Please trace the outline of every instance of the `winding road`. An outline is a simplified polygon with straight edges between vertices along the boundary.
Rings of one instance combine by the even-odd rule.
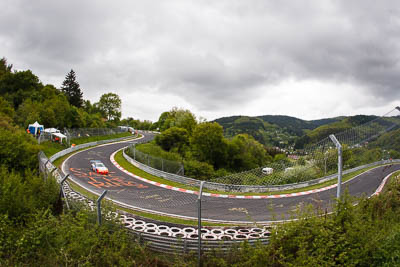
[[[99,146],[75,153],[64,161],[62,168],[65,174],[70,174],[70,179],[86,189],[99,195],[106,189],[108,190],[107,197],[121,204],[143,210],[187,218],[197,218],[197,195],[168,189],[147,183],[135,178],[119,169],[111,162],[110,157],[112,153],[128,145],[139,141],[128,141]],[[305,195],[278,198],[258,199],[236,198],[225,198],[210,196],[203,196],[202,207],[202,220],[244,223],[251,223],[255,222],[264,223],[274,222],[294,218],[298,208],[310,204],[318,208],[330,211],[336,195],[336,187],[323,191]],[[400,164],[394,164],[374,168],[344,183],[342,188],[346,188],[352,196],[369,196],[373,194],[388,174],[400,169]],[[106,176],[91,172],[89,160],[99,159],[108,167],[110,174]],[[151,140],[154,136],[153,134],[145,133],[142,141]]]

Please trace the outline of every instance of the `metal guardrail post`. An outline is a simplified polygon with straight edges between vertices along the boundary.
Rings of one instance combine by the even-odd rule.
[[[64,132],[67,137],[66,139],[68,140],[66,141],[68,145],[69,148],[70,146],[70,142],[71,136],[68,130],[66,129],[68,128],[64,128]]]
[[[47,166],[46,168],[47,164],[51,161],[48,159],[47,160],[43,166],[44,169],[43,170],[45,179],[47,180],[48,176]],[[52,173],[51,171],[50,174]]]
[[[204,182],[205,181],[201,181],[198,198],[198,266],[201,266],[201,209],[202,193]]]
[[[50,172],[51,176],[55,170],[57,170],[56,166],[55,168],[53,168]]]
[[[341,190],[342,172],[342,168],[343,164],[342,159],[342,147],[340,143],[336,138],[335,135],[332,134],[329,136],[332,141],[333,141],[335,145],[338,150],[338,177],[337,194],[337,198],[339,199],[341,195]]]
[[[142,234],[143,233],[139,232],[139,239],[138,237],[139,241],[139,244],[143,244],[143,241]]]
[[[97,215],[98,223],[100,226],[102,222],[101,217],[101,200],[103,199],[107,192],[107,190],[104,190],[102,194],[97,200]]]
[[[183,253],[184,254],[188,253],[187,252],[187,239],[185,238],[184,240]]]
[[[63,189],[63,185],[66,180],[69,176],[69,174],[68,174],[61,180],[60,185],[60,193],[62,197],[64,197],[67,207],[67,209],[70,209],[69,205],[68,200]]]

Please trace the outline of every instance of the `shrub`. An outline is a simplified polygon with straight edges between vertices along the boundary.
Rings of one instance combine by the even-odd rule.
[[[0,214],[6,214],[11,219],[19,220],[23,221],[26,216],[39,210],[46,209],[50,209],[54,211],[59,195],[59,188],[54,179],[49,179],[45,180],[41,177],[33,174],[28,170],[23,174],[8,171],[8,169],[4,167],[0,167]]]
[[[161,147],[152,142],[148,143],[139,145],[136,146],[136,149],[141,152],[149,155],[155,157],[163,158],[169,160],[181,162],[182,158],[179,154],[171,152],[164,151]]]
[[[7,167],[10,171],[13,170],[23,172],[27,169],[36,170],[38,166],[38,161],[37,156],[40,148],[35,139],[31,135],[24,132],[24,130],[18,128],[10,126],[10,128],[0,128],[0,165]]]
[[[194,160],[186,160],[188,161],[184,161],[185,175],[186,176],[196,178],[203,180],[208,180],[214,177],[214,171],[213,166],[207,163]]]
[[[106,224],[99,226],[92,222],[91,218],[94,215],[84,210],[75,214],[69,213],[56,217],[47,211],[38,212],[29,216],[25,224],[15,224],[5,215],[0,215],[0,260],[0,265],[9,266],[18,266],[22,265],[33,266],[156,266],[159,261],[158,257],[152,254],[132,240],[125,229],[121,228],[118,224]]]
[[[315,179],[318,177],[318,173],[314,167],[297,165],[297,166],[292,167],[286,171],[282,174],[282,182],[286,184],[287,183],[297,183],[310,180]]]

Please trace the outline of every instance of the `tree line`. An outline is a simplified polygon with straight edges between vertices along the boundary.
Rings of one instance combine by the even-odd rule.
[[[0,266],[137,266],[156,266],[160,260],[139,244],[135,243],[119,223],[106,221],[102,226],[97,226],[95,214],[81,206],[72,206],[72,211],[63,210],[60,194],[60,188],[54,179],[44,179],[38,171],[38,152],[43,149],[31,135],[26,133],[24,129],[37,119],[47,127],[113,127],[118,121],[121,113],[111,113],[103,108],[104,100],[116,100],[106,96],[93,106],[88,100],[83,100],[81,92],[72,71],[68,74],[62,88],[58,89],[51,85],[43,85],[31,71],[13,71],[11,66],[3,57],[0,61],[0,226]]]
[[[268,163],[287,158],[282,152],[267,149],[267,147],[261,144],[251,136],[246,134],[238,134],[230,138],[225,138],[222,126],[215,122],[208,122],[203,119],[197,119],[195,115],[189,110],[181,109],[174,107],[169,111],[163,112],[153,126],[161,132],[152,143],[140,145],[136,148],[142,152],[158,157],[161,156],[167,159],[183,162],[185,169],[185,175],[196,178],[203,179],[208,179],[227,175],[233,172],[239,172],[267,165]]]
[[[121,121],[121,98],[113,92],[102,94],[98,102],[93,103],[83,98],[83,92],[77,80],[76,73],[72,69],[67,74],[62,84],[61,88],[57,88],[53,85],[49,84],[43,84],[40,80],[31,70],[17,71],[13,71],[13,66],[6,61],[5,57],[0,60],[0,112],[2,116],[22,127],[25,128],[31,123],[38,121],[46,127],[52,127],[61,129],[66,128],[96,128],[115,127],[123,123],[133,120],[133,119]],[[136,119],[136,124],[137,128],[145,127],[150,128],[149,122],[142,122]]]
[[[44,179],[38,172],[37,154],[41,148],[33,137],[27,134],[15,118],[16,110],[13,103],[22,100],[18,107],[25,101],[25,90],[10,92],[1,95],[0,116],[0,206],[0,266],[164,266],[197,266],[196,257],[191,254],[184,256],[165,256],[153,253],[132,239],[119,223],[106,221],[101,227],[96,224],[96,215],[80,206],[72,206],[72,211],[63,211],[59,196],[59,185],[52,179]],[[399,176],[394,176],[391,183],[380,196],[366,199],[357,200],[358,206],[353,206],[354,200],[347,196],[334,207],[334,212],[328,215],[323,209],[315,213],[306,207],[302,214],[299,210],[300,219],[286,224],[281,224],[271,230],[271,236],[268,244],[251,247],[246,243],[224,254],[214,251],[204,256],[204,266],[396,266],[400,261],[400,189]],[[161,120],[150,127],[162,128],[158,147],[164,146],[169,152],[201,159],[207,155],[210,166],[218,161],[217,155],[229,155],[222,147],[230,146],[231,141],[220,137],[220,125],[196,120],[193,114],[184,110],[174,109],[162,116]],[[5,73],[11,73],[12,66],[3,61],[0,65],[0,84]],[[390,140],[399,136],[397,131],[384,136],[378,141],[383,145],[389,145]],[[240,145],[248,139],[238,137],[236,148],[247,148]],[[56,88],[55,96],[68,101],[67,97]],[[208,140],[208,132],[218,132],[217,138]],[[208,151],[210,145],[221,146],[214,151]],[[169,134],[179,142],[169,142]],[[38,87],[40,94],[50,90]],[[17,77],[32,77],[30,73],[26,74]],[[241,160],[246,163],[246,158],[242,154]],[[41,103],[36,97],[31,100]],[[29,81],[19,81],[28,85]],[[224,168],[225,163],[217,163]],[[259,146],[254,143],[255,151]]]

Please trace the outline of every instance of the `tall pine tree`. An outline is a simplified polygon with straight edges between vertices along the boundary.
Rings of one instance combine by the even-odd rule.
[[[62,85],[61,90],[67,97],[70,104],[79,108],[82,107],[83,101],[83,94],[80,88],[80,84],[76,81],[76,77],[75,73],[71,68],[71,70],[66,76],[65,80],[64,80]]]

